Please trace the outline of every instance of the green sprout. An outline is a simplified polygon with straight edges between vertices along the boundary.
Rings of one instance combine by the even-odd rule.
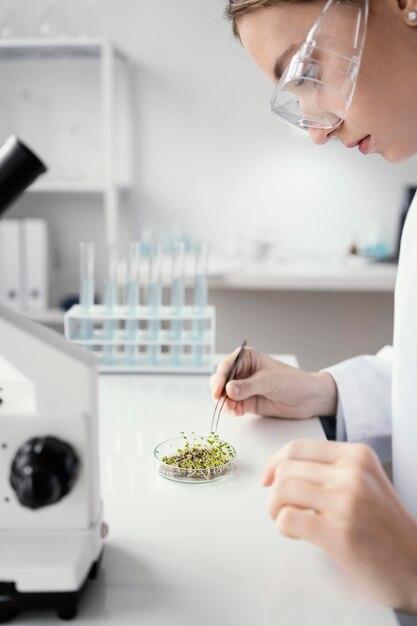
[[[199,442],[194,432],[190,434],[194,436],[189,439],[185,433],[181,431],[184,444],[182,448],[178,448],[176,454],[162,457],[162,462],[169,467],[164,468],[165,475],[175,477],[183,477],[191,478],[195,480],[211,480],[222,476],[230,472],[230,466],[226,466],[234,459],[235,454],[233,449],[227,442],[220,440],[218,435],[212,431],[207,437],[201,436]]]

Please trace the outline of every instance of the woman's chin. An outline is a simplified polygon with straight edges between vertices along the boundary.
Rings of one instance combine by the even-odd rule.
[[[380,152],[381,156],[388,162],[393,163],[399,163],[406,160],[411,158],[417,155],[417,146],[412,148],[408,145],[407,149],[396,146],[397,147],[392,147]]]

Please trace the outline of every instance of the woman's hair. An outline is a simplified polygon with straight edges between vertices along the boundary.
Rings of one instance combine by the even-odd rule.
[[[237,25],[238,19],[244,15],[255,11],[265,7],[268,7],[286,3],[297,4],[312,2],[316,0],[228,0],[225,12],[225,17],[231,22],[234,35],[239,39],[239,35]],[[347,0],[345,1],[355,3],[355,0]]]
[[[286,3],[298,3],[312,1],[314,0],[228,0],[227,6],[225,12],[225,17],[231,22],[234,35],[239,39],[239,35],[237,27],[237,20],[244,15],[255,11],[262,8]]]

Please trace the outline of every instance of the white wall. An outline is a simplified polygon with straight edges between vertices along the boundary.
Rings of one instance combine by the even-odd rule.
[[[139,219],[183,219],[191,228],[225,240],[273,232],[284,248],[320,251],[341,251],[349,242],[353,230],[365,237],[374,214],[381,219],[383,236],[392,244],[396,216],[400,205],[403,183],[417,181],[417,159],[399,166],[384,163],[379,156],[364,157],[357,152],[348,151],[336,142],[324,147],[313,146],[304,134],[284,127],[269,115],[270,85],[231,36],[229,26],[222,18],[224,0],[123,0],[119,1],[101,0],[103,31],[127,50],[136,64],[136,203]]]
[[[385,164],[379,156],[364,157],[333,142],[323,147],[312,146],[305,135],[277,123],[269,114],[270,85],[231,36],[229,26],[222,17],[225,0],[96,0],[97,31],[114,39],[131,57],[135,66],[135,123],[134,136],[136,149],[134,206],[134,229],[142,222],[182,220],[191,228],[225,240],[246,236],[248,232],[274,233],[285,248],[318,251],[339,251],[348,244],[352,231],[361,232],[364,238],[372,215],[379,214],[385,238],[392,244],[396,216],[401,200],[402,184],[417,181],[417,159],[398,165]],[[44,4],[42,0],[21,0],[28,28],[32,28]],[[63,0],[62,4],[74,24],[80,23],[81,0]],[[0,20],[4,15],[7,2],[2,2]]]
[[[375,216],[380,220],[382,237],[393,245],[404,184],[417,182],[417,159],[398,165],[387,164],[378,156],[365,157],[334,142],[322,147],[313,146],[301,131],[297,134],[273,119],[268,111],[271,86],[232,38],[229,25],[222,18],[225,0],[96,0],[97,26],[101,34],[111,37],[127,52],[134,64],[134,139],[135,149],[134,188],[125,211],[124,233],[135,238],[144,223],[184,223],[191,232],[208,236],[223,243],[273,235],[283,249],[295,253],[313,253],[342,252],[349,243],[354,231],[365,244]],[[64,200],[41,197],[23,200],[10,214],[49,215],[54,239],[54,253],[59,281],[55,286],[56,297],[75,283],[77,260],[76,241],[86,238],[85,230],[100,233],[98,204],[87,197]],[[24,7],[27,24],[33,27],[44,3],[40,0],[23,0],[17,5]],[[74,22],[79,22],[81,0],[64,0],[63,5]],[[7,1],[0,5],[0,20],[4,15]]]

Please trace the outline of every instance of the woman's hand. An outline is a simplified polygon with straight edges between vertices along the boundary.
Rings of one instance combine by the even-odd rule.
[[[380,602],[403,611],[417,613],[417,521],[404,508],[373,451],[365,445],[323,441],[294,440],[282,448],[270,459],[262,481],[262,485],[271,487],[269,511],[279,531],[288,537],[306,540],[318,545],[340,564],[342,568]]]
[[[240,359],[234,380],[229,382],[226,387],[227,399],[225,409],[239,416],[249,412],[264,416],[275,416],[283,418],[308,418],[318,415],[335,415],[337,407],[337,387],[332,377],[326,373],[309,373],[282,363],[247,346]],[[220,397],[226,378],[227,372],[237,356],[239,347],[219,365],[210,382],[215,400]]]

